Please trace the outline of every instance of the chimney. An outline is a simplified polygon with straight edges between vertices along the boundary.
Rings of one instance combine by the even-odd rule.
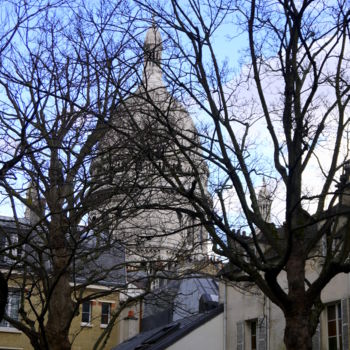
[[[131,338],[132,337],[139,333],[139,323],[134,321],[137,321],[138,319],[135,315],[135,311],[131,309],[132,310],[128,310],[128,313],[126,317],[124,317],[123,321],[120,325],[120,335],[122,339],[120,340],[124,341]]]

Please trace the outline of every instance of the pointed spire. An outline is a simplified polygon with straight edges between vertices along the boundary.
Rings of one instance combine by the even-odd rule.
[[[152,27],[155,28],[156,28],[155,14],[153,11],[152,16]]]

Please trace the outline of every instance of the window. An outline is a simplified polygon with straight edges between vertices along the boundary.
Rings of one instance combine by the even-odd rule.
[[[255,320],[250,322],[251,341],[251,350],[256,350],[257,348],[257,321]]]
[[[116,161],[115,162],[115,168],[113,169],[115,172],[116,173],[120,173],[125,171],[125,165],[123,161],[119,160],[118,160]],[[111,175],[113,178],[113,171]]]
[[[192,245],[193,247],[194,243],[195,227],[195,218],[190,216],[188,220],[187,233],[187,244]]]
[[[8,302],[6,306],[5,313],[10,317],[13,319],[18,320],[19,318],[18,309],[19,311],[20,297],[20,291],[18,290],[10,290],[8,294]],[[0,327],[12,327],[8,321],[2,320],[0,323]]]
[[[101,326],[107,326],[110,320],[111,309],[111,305],[110,303],[102,302],[101,305]]]
[[[342,349],[342,333],[341,304],[339,301],[338,303],[327,306],[327,310],[328,332],[328,350],[338,350]]]
[[[151,282],[151,290],[155,290],[159,289],[160,285],[160,280],[157,278],[155,279]]]
[[[178,219],[179,223],[179,227],[182,228],[183,224],[183,217],[182,213],[178,211],[177,214]]]
[[[82,318],[81,322],[84,324],[90,324],[91,320],[91,303],[90,301],[86,301],[82,303]]]
[[[143,167],[143,159],[136,159],[135,162],[135,169],[136,173],[138,173],[142,171]]]
[[[155,49],[151,49],[153,48],[149,49],[149,47],[146,51],[146,53],[148,60],[149,63],[154,63],[155,59]]]
[[[244,321],[240,321],[239,323],[238,321],[236,325],[237,329],[237,350],[244,350],[245,346],[245,341],[244,343],[245,337],[244,333],[245,329],[245,323]]]
[[[200,226],[198,232],[198,239],[200,244],[202,245],[204,242],[204,237],[203,228],[204,227]]]
[[[18,242],[18,236],[14,234],[9,234],[11,235],[1,235],[0,238],[0,244],[2,248],[7,248],[17,244]],[[3,263],[10,263],[14,260],[10,257],[16,257],[18,252],[17,253],[17,248],[13,248],[7,250],[0,255],[0,262]]]

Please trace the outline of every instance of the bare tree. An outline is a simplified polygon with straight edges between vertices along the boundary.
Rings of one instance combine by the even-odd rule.
[[[51,3],[42,2],[44,3],[29,4],[24,1],[3,1],[2,4],[0,13],[3,23],[0,34],[0,53],[1,57],[0,64],[1,65],[7,60],[2,58],[7,54],[9,49],[23,32],[23,28],[29,28],[34,27],[44,13],[50,8],[54,8],[61,5],[64,1],[58,0]],[[0,156],[1,157],[0,180],[4,179],[15,165],[21,160],[25,152],[24,143],[22,142],[16,142],[16,146],[13,146],[11,150],[3,144],[3,151]],[[8,293],[8,289],[6,281],[2,273],[0,271],[0,320],[2,320],[4,314]],[[2,136],[3,141],[9,144],[13,141],[13,136],[8,133],[6,129],[2,129],[1,138]],[[16,135],[19,140],[24,137],[24,132],[20,131],[20,134]]]
[[[226,258],[231,272],[226,275],[231,281],[251,281],[284,312],[286,323],[284,338],[287,349],[311,349],[314,334],[322,307],[321,292],[333,277],[342,272],[350,272],[348,183],[349,123],[348,113],[349,93],[349,4],[345,1],[330,2],[318,1],[213,1],[170,2],[162,5],[147,1],[139,3],[147,19],[152,13],[166,36],[162,44],[168,47],[168,53],[158,63],[173,94],[187,106],[197,109],[204,125],[200,131],[200,138],[190,138],[186,132],[168,122],[164,108],[153,114],[153,118],[161,123],[177,145],[179,154],[187,160],[194,180],[191,187],[181,177],[169,176],[172,167],[157,168],[167,185],[190,204],[183,212],[189,213],[205,226],[214,244],[214,251]],[[217,43],[226,40],[221,36],[227,26],[230,28],[224,54],[228,55],[236,49],[231,33],[241,31],[247,45],[240,75],[235,74],[217,47]],[[198,170],[198,158],[206,161],[211,172],[209,183],[214,206],[205,194],[206,185]],[[258,194],[265,180],[271,188],[263,206]],[[270,220],[270,199],[280,200],[276,210],[283,213]],[[310,280],[307,270],[309,263],[316,259],[318,264],[317,276]],[[278,278],[285,273],[288,289],[284,290]],[[232,198],[237,210],[232,210],[229,205]],[[242,235],[240,230],[249,231],[248,236]],[[189,142],[177,142],[179,136]],[[344,165],[344,175],[338,179]],[[169,110],[175,106],[169,103]]]
[[[1,220],[2,251],[8,271],[7,278],[13,287],[21,288],[19,318],[6,315],[4,319],[27,335],[34,349],[70,349],[74,338],[69,338],[70,326],[82,303],[112,293],[124,293],[129,297],[114,312],[109,324],[93,346],[101,350],[108,340],[113,326],[123,308],[139,300],[153,288],[153,280],[179,277],[174,271],[175,265],[191,260],[195,251],[197,258],[191,272],[203,267],[199,260],[205,258],[206,246],[202,225],[186,213],[186,202],[179,196],[171,194],[169,186],[159,189],[165,183],[158,173],[160,154],[167,151],[167,158],[164,164],[172,164],[171,176],[185,181],[189,191],[192,185],[191,173],[179,172],[178,148],[171,138],[164,134],[165,126],[155,127],[150,116],[168,103],[169,94],[165,94],[166,104],[158,100],[147,104],[145,97],[150,93],[139,80],[140,67],[144,62],[144,49],[138,38],[140,31],[135,25],[135,12],[128,2],[122,1],[87,5],[80,1],[64,3],[59,7],[48,7],[32,27],[24,27],[16,41],[9,43],[0,75],[2,115],[0,127],[4,136],[4,158],[12,160],[11,168],[1,180],[2,193],[12,209],[13,217]],[[130,295],[130,286],[141,280],[143,286],[138,295]],[[107,290],[92,290],[89,286],[101,283],[108,284]],[[192,139],[195,134],[192,123],[186,137]],[[173,114],[171,124],[185,122]],[[204,165],[200,175],[207,177],[207,169]],[[193,238],[198,231],[203,239]],[[172,208],[182,207],[178,214]],[[126,269],[131,270],[126,281]]]
[[[31,9],[27,14],[27,26],[18,19],[19,35],[3,44],[2,63],[0,71],[1,99],[1,131],[4,136],[3,169],[9,168],[1,179],[2,192],[12,209],[13,217],[10,221],[2,222],[1,233],[2,241],[6,246],[1,248],[9,269],[7,276],[8,281],[22,290],[19,320],[6,315],[4,319],[27,335],[34,349],[71,349],[69,331],[72,320],[79,311],[79,305],[85,301],[124,288],[125,273],[124,252],[116,236],[111,233],[112,225],[117,225],[119,220],[107,221],[114,208],[111,208],[94,220],[88,215],[97,208],[104,198],[95,196],[96,191],[105,185],[91,176],[90,166],[99,151],[98,142],[108,127],[111,113],[118,102],[133,85],[134,66],[138,61],[137,52],[132,48],[133,24],[128,16],[132,11],[127,1],[122,1],[87,5],[83,2],[62,2],[58,7],[46,2],[39,17],[31,18]],[[87,292],[87,285],[110,281],[108,291]],[[115,257],[106,265],[105,259],[108,254]],[[17,238],[9,231],[12,226]],[[120,204],[116,210],[122,211]],[[21,7],[14,10],[23,11]]]

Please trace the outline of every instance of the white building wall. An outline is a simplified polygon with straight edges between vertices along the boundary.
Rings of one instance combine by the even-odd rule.
[[[266,318],[267,322],[266,350],[281,350],[285,349],[283,340],[284,334],[285,322],[283,314],[281,310],[260,292],[256,289],[239,288],[233,285],[226,285],[226,299],[225,296],[225,283],[220,283],[220,302],[225,304],[227,316],[226,329],[226,349],[239,350],[250,350],[250,321],[259,319]],[[333,278],[322,292],[321,299],[326,306],[336,302],[341,302],[343,307],[347,307],[347,316],[350,321],[350,274],[340,274]],[[326,307],[321,314],[320,319],[320,331],[319,346],[316,350],[328,350],[328,336],[327,311]],[[237,330],[237,325],[243,321],[244,329],[244,342],[241,348],[237,341],[238,337]],[[350,340],[350,330],[348,323],[347,330],[347,334]],[[347,349],[338,349],[341,350],[349,350]]]
[[[170,350],[197,350],[195,349],[204,350],[224,350],[223,332],[224,318],[223,313],[220,314],[196,329],[170,346],[165,349]]]

